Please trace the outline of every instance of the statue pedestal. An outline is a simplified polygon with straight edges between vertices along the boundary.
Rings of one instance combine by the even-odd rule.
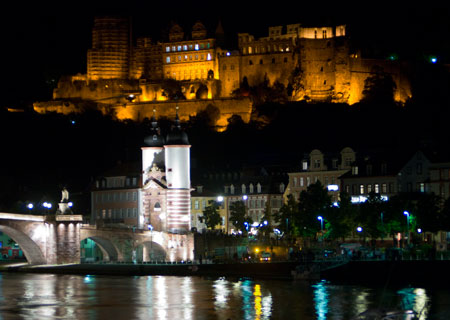
[[[58,205],[59,207],[56,212],[56,214],[71,214],[73,213],[70,208],[68,204],[69,203],[64,202],[60,202]]]

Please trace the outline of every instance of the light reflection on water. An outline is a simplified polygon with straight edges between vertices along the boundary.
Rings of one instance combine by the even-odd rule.
[[[119,319],[185,319],[189,320],[204,319],[234,320],[243,319],[249,320],[286,319],[350,319],[358,314],[370,309],[379,308],[413,310],[420,314],[420,319],[446,319],[450,311],[448,290],[434,290],[426,288],[401,288],[393,289],[356,286],[334,285],[322,280],[314,283],[287,281],[264,281],[245,279],[237,280],[223,279],[208,279],[197,277],[141,276],[142,277],[84,276],[28,274],[2,273],[0,279],[0,319]]]

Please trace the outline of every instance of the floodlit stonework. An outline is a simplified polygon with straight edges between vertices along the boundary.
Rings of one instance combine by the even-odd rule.
[[[86,102],[105,112],[114,112],[118,119],[129,119],[140,121],[154,109],[158,109],[158,115],[163,115],[166,103],[174,100],[173,87],[175,83],[183,97],[180,101],[187,101],[180,110],[180,119],[186,119],[201,110],[207,100],[221,111],[220,123],[226,124],[226,116],[236,114],[243,115],[244,122],[250,120],[251,110],[247,104],[234,98],[233,93],[244,81],[253,87],[266,79],[271,86],[277,82],[292,90],[291,100],[321,101],[353,104],[361,101],[365,79],[372,74],[375,65],[392,77],[397,87],[394,93],[394,100],[404,102],[411,97],[410,83],[400,61],[364,59],[360,54],[351,52],[345,25],[331,26],[305,27],[300,24],[270,27],[267,36],[257,39],[249,33],[238,33],[238,51],[228,51],[219,42],[220,24],[216,32],[217,38],[208,36],[205,26],[200,22],[194,23],[190,34],[176,24],[171,27],[168,42],[154,42],[151,38],[143,37],[136,39],[136,45],[132,45],[128,19],[113,17],[97,17],[92,32],[92,48],[88,50],[87,74],[62,77],[54,91],[52,101],[34,103],[34,110],[42,113],[53,111],[64,113],[82,112]]]

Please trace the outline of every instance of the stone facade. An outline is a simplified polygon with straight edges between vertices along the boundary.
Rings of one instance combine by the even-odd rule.
[[[188,37],[179,25],[172,25],[169,34],[169,41],[153,43],[151,38],[138,38],[135,45],[131,45],[129,22],[124,18],[100,17],[95,19],[93,31],[92,48],[88,50],[87,74],[61,78],[53,95],[53,101],[35,103],[35,110],[39,112],[58,111],[81,112],[80,101],[89,101],[102,108],[114,106],[119,119],[139,120],[139,114],[128,114],[121,108],[140,103],[165,101],[170,98],[163,85],[166,80],[176,80],[186,100],[233,98],[233,92],[246,80],[251,87],[266,79],[272,86],[276,81],[293,89],[291,100],[323,101],[353,104],[361,101],[365,79],[372,74],[375,66],[392,76],[397,88],[394,93],[395,101],[404,102],[411,97],[410,84],[403,65],[397,61],[363,59],[359,54],[351,53],[345,25],[316,27],[304,27],[300,24],[269,27],[268,36],[257,39],[249,33],[238,33],[238,51],[229,51],[220,47],[216,39],[208,36],[204,25],[200,22],[195,23]],[[231,105],[225,108],[232,110],[233,114],[246,114],[246,120],[250,116],[246,105],[238,105],[232,99],[223,101]],[[180,117],[185,118],[199,111],[199,105],[193,104],[184,111],[180,110]]]

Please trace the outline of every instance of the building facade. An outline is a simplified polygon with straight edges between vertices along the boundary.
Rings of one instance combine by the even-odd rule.
[[[91,224],[102,225],[121,225],[131,227],[142,227],[142,209],[141,205],[142,201],[141,183],[139,170],[136,165],[120,165],[110,171],[105,173],[102,177],[98,177],[95,182],[91,194]]]
[[[327,189],[333,202],[339,201],[339,194],[341,190],[341,183],[340,176],[349,171],[356,158],[356,154],[354,150],[348,147],[342,149],[339,154],[325,154],[317,149],[312,150],[302,161],[300,170],[288,173],[289,177],[289,183],[286,195],[290,194],[298,201],[301,192],[306,191],[309,185],[317,182],[318,180]]]

